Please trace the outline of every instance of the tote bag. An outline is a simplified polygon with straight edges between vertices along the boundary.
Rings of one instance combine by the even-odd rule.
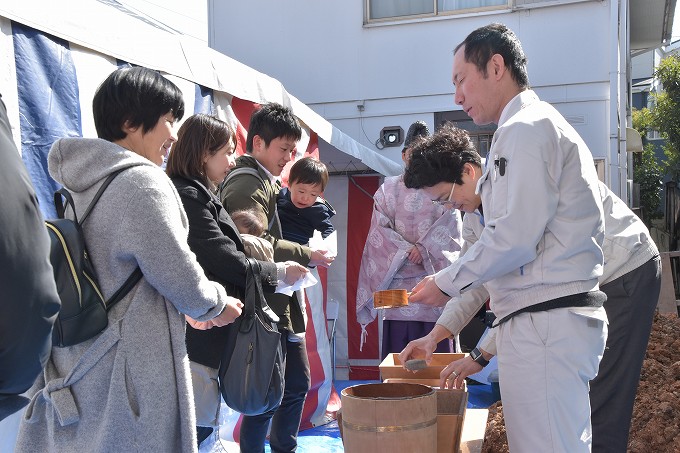
[[[284,366],[280,341],[281,336],[271,318],[276,316],[268,316],[265,312],[273,314],[266,303],[262,289],[260,277],[260,266],[258,261],[248,258],[245,298],[242,315],[231,325],[219,371],[220,390],[227,405],[234,410],[245,415],[258,415],[278,407],[283,396],[284,384]]]

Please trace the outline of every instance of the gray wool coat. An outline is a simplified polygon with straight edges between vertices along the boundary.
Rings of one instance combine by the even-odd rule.
[[[118,169],[125,168],[106,189],[84,225],[84,235],[104,296],[109,299],[139,264],[144,276],[128,295],[109,312],[109,327],[95,338],[69,348],[54,348],[43,374],[29,392],[31,399],[21,423],[16,449],[20,452],[196,452],[195,416],[186,348],[184,313],[198,320],[207,320],[219,314],[224,307],[227,295],[223,287],[207,279],[187,244],[188,222],[177,192],[163,171],[145,158],[104,140],[75,138],[56,141],[48,156],[49,171],[53,178],[72,192],[78,215],[81,216],[106,176]]]

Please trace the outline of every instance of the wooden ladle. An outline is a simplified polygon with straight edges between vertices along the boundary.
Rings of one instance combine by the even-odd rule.
[[[408,297],[411,294],[404,289],[391,289],[378,291],[373,293],[373,304],[375,309],[394,308],[408,306]]]

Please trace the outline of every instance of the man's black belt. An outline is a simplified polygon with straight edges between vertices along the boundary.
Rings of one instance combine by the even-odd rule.
[[[565,296],[529,306],[516,311],[506,316],[496,323],[494,327],[502,324],[517,315],[529,312],[540,312],[560,308],[596,307],[601,307],[607,298],[606,294],[600,290],[592,291]]]

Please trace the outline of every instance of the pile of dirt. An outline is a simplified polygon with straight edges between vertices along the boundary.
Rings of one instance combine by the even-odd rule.
[[[499,401],[489,407],[489,415],[482,449],[482,453],[509,453],[509,449],[507,439],[502,410],[502,403]]]
[[[635,402],[629,440],[628,453],[654,452],[664,453],[678,453],[680,442],[680,317],[656,314],[654,320]],[[482,453],[504,453],[509,452],[502,411],[502,403],[498,402],[489,408],[489,414]]]
[[[677,452],[680,447],[680,318],[656,314],[641,375],[633,413],[628,449],[630,453],[653,452]]]

